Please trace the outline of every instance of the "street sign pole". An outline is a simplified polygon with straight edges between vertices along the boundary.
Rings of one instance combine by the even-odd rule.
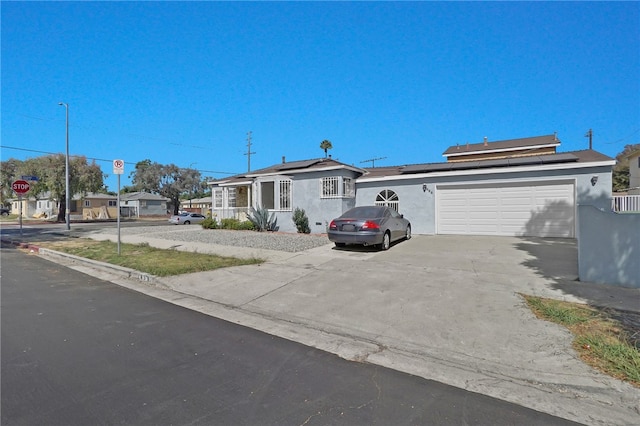
[[[120,255],[121,253],[121,245],[120,208],[120,182],[121,176],[124,172],[124,160],[118,159],[113,160],[113,171],[117,176],[117,238],[117,254]]]
[[[117,176],[117,231],[118,229],[117,236],[117,254],[120,255],[121,253],[121,249],[120,245],[121,241],[120,229],[120,182],[121,176],[119,173]]]
[[[19,206],[19,222],[20,234],[22,238],[23,232],[22,211],[22,196],[19,192],[18,196]]]

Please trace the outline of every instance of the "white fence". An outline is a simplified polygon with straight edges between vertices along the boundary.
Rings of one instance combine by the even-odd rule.
[[[611,206],[612,211],[620,213],[621,212],[640,212],[640,195],[629,195],[625,196],[613,196]]]
[[[249,211],[249,207],[229,207],[231,208],[217,209],[212,209],[212,216],[218,220],[229,218],[233,218],[237,219],[241,221],[247,220]]]

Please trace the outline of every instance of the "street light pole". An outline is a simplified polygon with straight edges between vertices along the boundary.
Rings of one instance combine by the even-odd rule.
[[[192,188],[191,188],[189,196],[190,197],[189,201],[189,207],[191,211],[192,205],[192,194],[193,196]],[[190,163],[189,168],[190,169],[195,164],[197,164],[197,162],[193,162],[195,163]]]
[[[64,106],[66,110],[66,143],[65,166],[65,191],[66,195],[65,206],[65,214],[66,228],[69,232],[70,228],[70,196],[69,173],[69,109],[68,104],[59,101],[59,105]]]

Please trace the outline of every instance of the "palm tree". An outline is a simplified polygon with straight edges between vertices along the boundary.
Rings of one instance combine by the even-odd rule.
[[[330,149],[332,149],[332,143],[328,140],[323,140],[320,145],[320,148],[324,150],[325,154],[325,158],[328,156],[327,151]]]

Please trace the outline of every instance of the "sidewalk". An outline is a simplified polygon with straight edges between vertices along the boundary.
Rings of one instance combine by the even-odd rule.
[[[581,362],[571,347],[571,335],[563,327],[536,319],[525,305],[519,293],[638,310],[640,306],[640,290],[576,283],[575,245],[562,240],[527,241],[515,238],[416,236],[383,253],[368,249],[338,250],[329,245],[299,253],[292,253],[181,243],[179,249],[268,259],[266,263],[159,279],[150,284],[119,275],[52,253],[41,253],[75,268],[181,306],[334,353],[346,359],[377,364],[501,399],[564,418],[590,425],[630,425],[640,423],[640,390],[596,371]],[[122,236],[122,242],[135,243],[145,242],[158,247],[176,246],[176,242],[155,239],[150,235]],[[115,235],[100,234],[100,238],[116,239]]]

